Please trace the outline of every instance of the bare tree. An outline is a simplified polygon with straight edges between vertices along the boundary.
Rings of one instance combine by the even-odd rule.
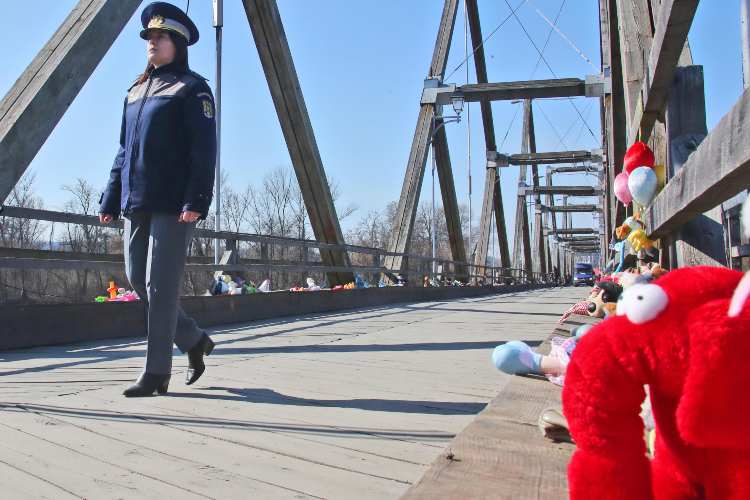
[[[42,246],[42,235],[45,230],[45,226],[41,221],[30,219],[0,217],[0,246],[8,248],[19,248],[36,249]],[[44,205],[42,199],[34,192],[35,173],[28,173],[16,184],[7,199],[7,205],[26,208],[43,209]]]

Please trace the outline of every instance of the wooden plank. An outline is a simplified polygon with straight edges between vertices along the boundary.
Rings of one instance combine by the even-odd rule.
[[[577,173],[581,172],[590,173],[596,173],[601,171],[600,167],[582,165],[580,166],[573,166],[552,168],[548,169],[549,172],[554,173]]]
[[[559,228],[553,231],[556,234],[562,235],[569,234],[598,234],[600,230],[591,228]]]
[[[500,186],[500,171],[496,168],[487,168],[485,174],[485,184],[480,222],[480,234],[477,244],[474,265],[486,265],[489,244],[492,212],[495,216],[495,223],[498,240],[501,267],[511,267],[509,248],[502,193]],[[466,7],[472,43],[476,73],[478,83],[487,83],[486,62],[477,0],[466,0]],[[486,152],[493,152],[497,150],[491,102],[483,101],[480,105],[482,117]]]
[[[573,163],[589,161],[593,161],[597,159],[595,155],[590,151],[563,151],[559,152],[529,153],[515,154],[508,156],[508,163],[511,165],[525,165],[552,164]]]
[[[700,144],[666,186],[657,196],[647,211],[648,229],[651,238],[657,239],[673,232],[697,215],[713,208],[725,200],[750,186],[750,125],[747,120],[750,113],[750,92],[745,91],[739,100]]]
[[[142,0],[80,0],[53,35],[27,67],[0,103],[0,205],[4,201],[86,82],[139,5]]]
[[[558,238],[562,241],[573,242],[591,242],[598,243],[598,236],[588,236],[584,235],[582,236],[566,236]],[[571,228],[563,228],[562,231],[569,230]]]
[[[705,99],[703,80],[703,68],[700,66],[676,67],[667,112],[670,149],[668,171],[670,177],[683,166],[689,156],[707,135]],[[700,214],[680,227],[670,240],[675,246],[676,266],[681,267],[701,265],[727,266],[724,244],[724,232],[720,205],[703,214]],[[704,165],[703,169],[713,169],[713,165]]]
[[[661,3],[656,20],[656,25],[647,65],[645,69],[648,73],[641,89],[640,100],[636,108],[632,126],[629,135],[629,143],[635,142],[640,135],[641,140],[648,141],[657,118],[662,115],[665,109],[669,92],[672,87],[675,71],[684,48],[686,44],[689,31],[700,0],[666,0]]]
[[[249,233],[238,233],[227,231],[215,231],[203,228],[195,228],[195,237],[215,238],[227,240],[247,241],[268,244],[338,250],[345,250],[356,253],[375,254],[387,254],[382,249],[372,248],[355,245],[341,245],[302,239],[260,235]],[[114,221],[109,224],[102,224],[96,216],[12,206],[1,206],[0,211],[0,217],[25,218],[44,221],[77,224],[116,229],[123,229],[123,220]],[[411,259],[428,258],[422,256],[410,255]]]
[[[603,208],[597,205],[582,204],[577,205],[549,206],[545,206],[544,209],[553,212],[574,213],[598,212]]]
[[[419,200],[427,157],[434,110],[433,105],[421,105],[419,114],[410,152],[400,198],[393,224],[394,230],[388,245],[388,249],[395,254],[408,252]],[[445,70],[458,7],[458,0],[445,0],[439,28],[428,76],[442,80]],[[395,272],[404,271],[407,263],[401,256],[390,255],[385,258],[385,267]]]
[[[466,102],[484,102],[508,100],[577,97],[586,96],[586,89],[585,80],[574,78],[539,80],[491,83],[481,82],[475,84],[468,84],[457,87],[457,92],[461,94]]]
[[[284,29],[275,0],[243,0],[246,15],[252,31],[256,46],[300,187],[313,231],[317,240],[329,243],[341,244],[345,243],[308,112]],[[321,258],[329,266],[345,267],[351,265],[347,252],[322,250]],[[331,285],[348,283],[354,279],[352,272],[328,273],[328,280]]]
[[[528,189],[534,193],[547,194],[566,194],[570,196],[597,196],[600,194],[600,190],[592,186],[539,186],[539,187]]]
[[[561,389],[543,378],[502,375],[509,381],[484,410],[453,440],[445,451],[436,459],[418,482],[407,491],[404,500],[482,498],[512,499],[523,498],[567,498],[567,466],[575,447],[572,443],[555,443],[542,437],[537,422],[542,411],[549,407],[561,408]],[[581,324],[594,324],[600,320],[576,315],[554,330],[555,335],[570,336],[570,331]],[[536,350],[546,355],[550,349],[549,338]]]
[[[444,125],[436,131],[433,141],[433,150],[442,198],[450,247],[453,260],[459,262],[468,263],[464,243],[452,169],[446,131]],[[455,270],[455,278],[464,282],[468,282],[468,269],[466,265],[460,265]],[[436,126],[440,126],[443,120],[436,120]]]
[[[366,266],[328,266],[324,265],[292,263],[286,264],[270,263],[206,264],[191,263],[185,265],[185,272],[205,272],[222,271],[226,272],[261,271],[268,269],[283,271],[342,273],[350,272],[354,270],[361,272],[372,272],[379,273],[385,271],[385,268],[377,268]],[[122,271],[123,262],[108,260],[91,260],[26,258],[0,257],[0,268],[33,270],[50,269],[64,269],[81,270],[88,269],[104,271]]]
[[[3,353],[0,393],[3,429],[8,436],[0,447],[0,459],[19,468],[26,463],[29,474],[62,484],[84,498],[129,497],[119,486],[126,482],[130,491],[166,498],[190,493],[170,491],[177,485],[199,496],[225,498],[250,497],[396,498],[415,482],[456,434],[466,427],[508,379],[486,362],[487,349],[507,340],[541,341],[578,291],[560,289],[459,301],[444,301],[310,316],[216,328],[211,333],[218,345],[200,382],[188,388],[174,379],[167,397],[123,399],[120,389],[138,376],[144,346],[142,338]],[[30,477],[23,482],[31,496],[40,496],[45,490]],[[175,376],[186,367],[186,357],[175,356]],[[76,460],[85,465],[85,472],[74,474]],[[3,455],[3,450],[11,446],[19,452]],[[186,445],[200,453],[184,453]]]

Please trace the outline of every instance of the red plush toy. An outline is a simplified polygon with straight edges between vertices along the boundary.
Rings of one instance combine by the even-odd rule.
[[[750,349],[750,304],[745,304],[735,317],[728,316],[730,299],[743,274],[722,268],[695,267],[673,270],[651,284],[635,285],[625,291],[618,302],[617,315],[598,324],[580,340],[568,366],[563,394],[564,412],[577,448],[568,469],[571,499],[750,499],[750,426],[746,420],[750,415],[750,364],[747,360]],[[644,385],[648,385],[656,427],[656,440],[653,461],[646,456],[643,423],[639,415],[645,395]]]

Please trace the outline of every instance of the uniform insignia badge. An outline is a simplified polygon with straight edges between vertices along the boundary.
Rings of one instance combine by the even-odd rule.
[[[210,119],[213,118],[214,114],[212,103],[209,99],[202,100],[203,113],[205,117]]]

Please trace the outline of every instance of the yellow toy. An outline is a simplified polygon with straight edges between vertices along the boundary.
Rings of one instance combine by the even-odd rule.
[[[637,229],[639,230],[632,231],[627,238],[627,242],[628,241],[635,252],[638,252],[643,249],[648,249],[654,247],[654,242],[647,237],[646,232],[642,229]]]

